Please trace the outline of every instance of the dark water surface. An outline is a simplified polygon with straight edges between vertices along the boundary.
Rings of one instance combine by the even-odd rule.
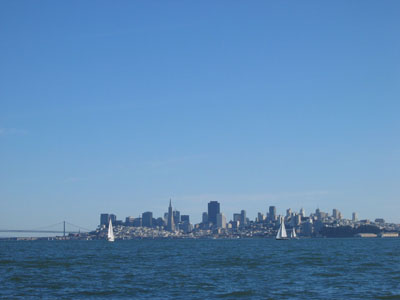
[[[244,239],[240,240],[134,240],[111,243],[104,241],[6,241],[0,242],[0,298],[30,298],[73,299],[99,298],[158,299],[359,299],[400,299],[400,239],[312,239],[281,241],[270,239]]]

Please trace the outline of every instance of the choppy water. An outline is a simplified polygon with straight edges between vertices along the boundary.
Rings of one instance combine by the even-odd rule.
[[[269,239],[250,239],[246,240],[135,240],[110,243],[103,241],[34,241],[0,242],[0,298],[43,298],[72,299],[95,298],[164,299],[363,299],[400,299],[400,239],[315,239],[280,241]]]

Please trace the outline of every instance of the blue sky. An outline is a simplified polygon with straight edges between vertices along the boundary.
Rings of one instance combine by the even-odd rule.
[[[308,213],[318,208],[328,212],[337,207],[348,218],[354,210],[363,218],[383,217],[392,222],[400,222],[400,34],[400,3],[396,1],[250,1],[83,1],[0,1],[0,228],[28,228],[65,221],[94,229],[102,212],[112,212],[121,218],[151,210],[159,217],[167,210],[169,197],[182,214],[191,214],[192,221],[199,222],[209,200],[220,200],[222,210],[230,220],[232,213],[244,208],[253,219],[259,211],[265,213],[270,205],[276,205],[279,213],[290,207],[294,210],[304,207]]]

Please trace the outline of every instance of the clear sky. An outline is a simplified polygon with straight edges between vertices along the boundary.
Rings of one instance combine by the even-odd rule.
[[[151,210],[157,218],[167,211],[169,197],[181,214],[190,214],[192,222],[199,222],[209,200],[218,200],[227,219],[243,208],[252,220],[259,211],[265,213],[271,204],[282,214],[289,207],[296,211],[304,206],[307,214],[319,208],[330,213],[337,207],[348,219],[355,210],[361,219],[382,217],[389,221],[400,222],[400,1],[60,1],[10,1],[0,1],[0,228],[31,228],[64,221],[95,229],[101,212],[115,213],[120,220]]]

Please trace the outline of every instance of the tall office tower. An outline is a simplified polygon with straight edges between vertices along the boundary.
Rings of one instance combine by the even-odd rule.
[[[233,221],[236,222],[241,222],[241,214],[237,213],[234,213],[233,216]]]
[[[100,216],[100,228],[103,225],[108,226],[109,220],[109,214],[105,213],[102,213]]]
[[[202,217],[202,223],[204,224],[208,224],[208,213],[207,212],[203,212]]]
[[[181,222],[189,222],[190,224],[190,219],[189,215],[181,215]]]
[[[275,221],[276,219],[276,208],[275,206],[271,206],[269,207],[269,211],[268,218],[269,216],[269,221]]]
[[[109,217],[110,218],[112,223],[115,224],[117,217],[115,214],[110,214]]]
[[[240,221],[241,225],[246,225],[247,223],[246,215],[246,211],[245,210],[241,210],[241,217]]]
[[[292,216],[292,212],[291,208],[290,208],[286,210],[286,217],[289,218]]]
[[[332,217],[335,219],[339,219],[339,211],[337,209],[333,209],[332,213]]]
[[[176,226],[181,222],[181,218],[180,211],[175,210],[174,212],[173,210],[174,223]]]
[[[260,223],[264,221],[264,215],[260,212],[258,212],[257,222],[258,221]]]
[[[300,213],[301,217],[304,218],[305,216],[305,212],[304,208],[301,208]]]
[[[216,217],[217,220],[216,224],[218,228],[226,228],[226,220],[225,216],[221,213],[218,213]]]
[[[220,203],[216,201],[212,201],[208,203],[208,222],[214,224],[212,225],[216,225],[217,223],[217,214],[221,213],[220,212]]]
[[[300,214],[296,214],[293,219],[294,219],[293,221],[295,226],[297,226],[301,224],[301,216]]]
[[[131,216],[127,217],[126,216],[125,225],[128,226],[133,226],[135,218]]]
[[[353,222],[357,222],[358,221],[358,217],[356,212],[353,212],[352,215],[352,220]]]
[[[152,220],[153,222],[153,213],[151,212],[146,212],[142,214],[142,226],[145,227],[152,227],[153,225]]]
[[[171,202],[171,198],[170,201],[168,211],[167,229],[169,231],[175,231],[175,226],[174,222],[172,206]]]

